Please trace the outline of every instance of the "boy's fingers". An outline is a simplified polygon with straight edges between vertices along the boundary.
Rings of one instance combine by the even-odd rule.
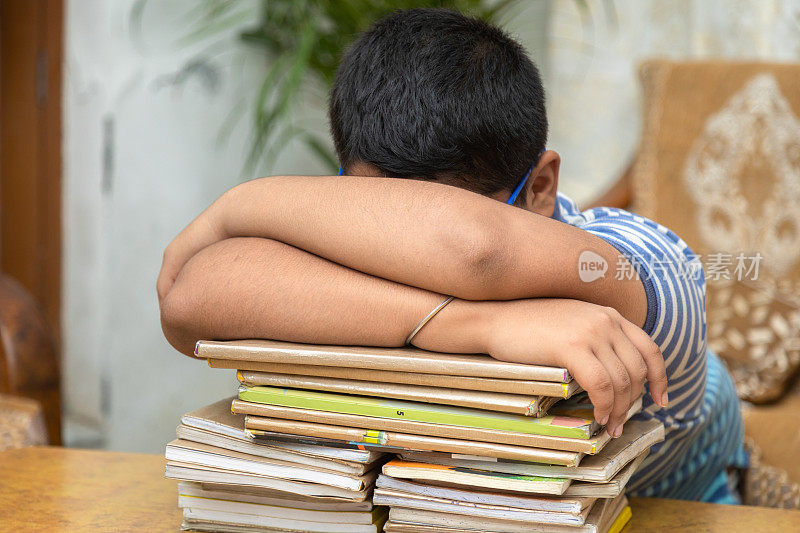
[[[631,404],[631,380],[627,370],[617,354],[612,349],[610,345],[606,345],[600,347],[595,350],[595,354],[598,359],[605,367],[612,381],[614,390],[614,403],[608,423],[608,428],[609,434],[613,437],[618,437],[622,431],[622,426],[625,420],[625,416]]]
[[[627,371],[631,381],[631,388],[630,401],[633,402],[642,394],[647,376],[647,366],[640,353],[624,333],[620,330],[613,340],[612,345],[613,350],[617,354],[624,365]]]
[[[621,323],[622,330],[637,349],[641,355],[647,367],[647,378],[649,390],[652,397],[655,402],[662,407],[667,407],[668,402],[667,391],[668,384],[665,364],[662,353],[659,348],[645,332],[630,322],[623,320]]]
[[[602,425],[606,425],[614,406],[614,391],[612,382],[604,366],[596,358],[593,354],[588,353],[581,357],[576,357],[570,371],[576,380],[587,392],[594,407],[594,415],[597,422]]]

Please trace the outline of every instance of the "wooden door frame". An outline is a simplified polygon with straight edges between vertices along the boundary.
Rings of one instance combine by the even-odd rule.
[[[63,0],[0,0],[0,269],[20,282],[33,296],[44,312],[49,327],[56,339],[60,339],[62,211],[61,166],[61,100],[63,25]]]
[[[61,135],[63,36],[63,0],[0,0],[0,267],[3,299],[2,344],[0,348],[0,373],[4,372],[7,392],[37,399],[43,408],[51,444],[61,444],[60,361],[59,351],[61,332],[61,257],[62,235]],[[9,281],[4,275],[14,278],[19,284]]]

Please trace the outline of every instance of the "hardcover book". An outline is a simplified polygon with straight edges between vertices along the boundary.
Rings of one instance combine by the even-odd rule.
[[[369,512],[373,510],[373,505],[371,501],[339,501],[328,499],[315,499],[296,494],[290,494],[244,486],[235,486],[217,485],[180,481],[178,481],[178,496],[188,496],[221,500],[269,505],[282,507],[323,511]]]
[[[590,496],[600,498],[613,498],[622,494],[628,482],[633,475],[647,456],[650,451],[645,451],[627,465],[621,469],[619,473],[606,483],[594,482],[574,481],[565,492],[565,496]]]
[[[514,508],[565,513],[576,515],[593,505],[595,497],[545,496],[482,491],[478,489],[468,489],[438,486],[394,478],[380,473],[376,482],[376,488],[387,489],[421,497],[443,498],[468,504],[482,505],[487,504]]]
[[[274,478],[323,484],[358,492],[372,484],[375,475],[369,474],[360,476],[350,475],[319,468],[283,461],[273,460],[258,456],[226,450],[188,441],[174,440],[167,445],[165,454],[167,461],[191,464],[211,468],[238,472]]]
[[[594,454],[601,450],[611,439],[605,430],[588,439],[532,434],[422,422],[405,419],[396,419],[340,413],[256,403],[239,400],[233,400],[232,409],[236,413],[252,415],[250,426],[246,420],[247,429],[265,429],[255,423],[261,418],[276,418],[375,430],[394,431],[405,433],[520,446]]]
[[[434,511],[442,513],[453,513],[477,517],[492,518],[521,521],[534,523],[576,526],[583,525],[590,508],[585,508],[576,514],[515,508],[493,504],[477,504],[437,497],[416,495],[393,490],[376,488],[373,495],[373,504]]]
[[[194,354],[200,358],[290,364],[301,364],[433,374],[540,381],[569,382],[572,378],[566,369],[562,368],[502,362],[485,355],[446,354],[426,351],[411,347],[391,348],[316,345],[265,340],[242,340],[238,341],[198,341]]]
[[[568,526],[552,524],[539,524],[527,522],[473,517],[451,513],[442,513],[426,510],[395,507],[390,509],[389,518],[384,527],[384,533],[466,533],[470,532],[491,533],[619,533],[630,519],[631,513],[625,497],[621,496],[611,500],[597,500],[582,526]]]
[[[231,404],[234,398],[230,397],[213,403],[181,416],[181,424],[177,429],[178,438],[242,452],[283,460],[300,462],[318,460],[328,460],[340,463],[343,469],[364,472],[384,454],[371,451],[357,450],[348,450],[340,448],[284,442],[270,442],[265,440],[255,443],[244,427],[244,415],[231,413]]]
[[[292,494],[302,498],[307,498],[319,501],[366,501],[371,494],[372,484],[360,490],[350,490],[329,485],[269,477],[261,475],[210,467],[192,463],[185,463],[174,461],[168,461],[164,472],[167,478],[206,484],[241,487]]]
[[[529,493],[561,495],[571,483],[569,479],[532,476],[523,476],[493,472],[483,470],[392,460],[383,466],[382,473],[390,477],[423,481],[441,482],[450,484]]]
[[[492,458],[501,457],[505,459],[560,465],[564,468],[577,466],[583,454],[540,448],[532,448],[474,441],[408,434],[404,433],[362,429],[290,420],[256,417],[247,416],[247,425],[254,433],[261,430],[329,439],[338,439],[353,444],[375,445],[391,449],[398,453],[404,453],[410,450],[429,450],[482,456],[487,462]]]
[[[476,409],[390,399],[381,399],[363,396],[261,386],[243,387],[239,390],[239,399],[249,402],[337,413],[368,416],[465,427],[530,434],[566,437],[580,439],[589,439],[600,427],[594,419],[573,416],[549,415],[538,418]]]
[[[274,525],[274,521],[284,521],[288,524],[295,522],[317,522],[333,524],[338,524],[342,527],[361,524],[372,524],[385,515],[387,511],[382,508],[374,508],[369,511],[328,511],[304,509],[294,507],[291,502],[283,502],[289,505],[272,505],[260,503],[246,502],[196,496],[179,493],[178,500],[178,507],[191,509],[250,515],[262,518],[261,525],[267,522]]]
[[[247,533],[255,531],[264,532],[288,532],[339,533],[343,531],[350,533],[381,533],[387,515],[386,511],[376,511],[371,524],[351,523],[331,523],[308,520],[303,520],[261,516],[256,514],[214,510],[204,508],[184,507],[182,529],[205,531],[240,533]],[[265,526],[265,522],[270,525]]]
[[[577,480],[605,483],[617,475],[622,468],[644,452],[648,451],[652,445],[664,440],[664,425],[654,420],[641,421],[631,420],[626,423],[622,434],[618,439],[614,439],[597,455],[584,457],[577,467],[568,467],[507,460],[499,457],[487,460],[486,457],[465,457],[452,454],[417,452],[409,451],[401,453],[401,458],[408,461],[424,462],[451,466],[473,468],[512,474],[561,477]]]
[[[270,442],[266,440],[261,443],[252,438],[248,441],[241,441],[237,439],[230,439],[215,433],[208,432],[184,425],[179,425],[176,432],[178,440],[201,444],[225,450],[262,457],[273,460],[293,463],[297,465],[323,469],[338,472],[349,475],[362,475],[372,468],[378,460],[368,463],[347,461],[292,451],[293,444],[286,442]],[[340,448],[326,447],[328,449],[347,451]]]
[[[230,369],[253,373],[284,374],[335,378],[387,383],[393,383],[477,391],[495,392],[533,396],[539,395],[563,398],[567,398],[582,390],[575,380],[567,382],[525,380],[434,374],[428,374],[417,372],[408,372],[302,364],[271,363],[209,358],[207,362],[211,368]]]
[[[351,499],[350,497],[344,498],[333,496],[321,496],[309,491],[308,487],[329,487],[313,484],[301,484],[304,490],[289,492],[272,487],[249,484],[230,484],[204,481],[200,482],[180,480],[178,484],[190,485],[201,488],[204,492],[217,493],[235,494],[239,496],[226,498],[235,501],[250,501],[250,498],[259,498],[255,503],[262,503],[260,499],[283,501],[288,500],[295,502],[296,506],[304,505],[312,509],[326,510],[330,509],[351,510],[368,510],[372,508],[371,500],[362,498]],[[358,494],[371,495],[372,485],[367,490],[350,494]],[[166,463],[174,467],[178,465],[189,466],[180,463]]]
[[[377,444],[364,441],[350,441],[342,439],[334,439],[325,437],[311,436],[258,429],[248,428],[248,431],[257,442],[266,441],[276,441],[292,443],[299,443],[313,445],[318,445],[348,449],[355,449],[379,452],[386,454],[396,454],[402,452],[403,448]],[[258,425],[264,425],[260,421]]]
[[[529,396],[480,391],[470,391],[448,388],[365,381],[346,379],[285,374],[270,374],[257,372],[241,371],[236,375],[244,387],[267,386],[294,389],[302,389],[406,400],[481,409],[538,417],[542,416],[560,399],[556,397],[540,396]]]

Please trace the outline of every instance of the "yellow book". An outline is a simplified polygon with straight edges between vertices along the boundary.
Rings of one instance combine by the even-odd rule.
[[[626,506],[620,513],[609,529],[607,533],[619,533],[627,524],[630,520],[632,516],[632,511],[630,506]]]

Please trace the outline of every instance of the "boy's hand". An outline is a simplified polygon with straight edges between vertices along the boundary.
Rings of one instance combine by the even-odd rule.
[[[496,359],[513,362],[565,367],[588,393],[595,409],[595,419],[602,424],[607,424],[608,433],[613,437],[620,436],[627,412],[641,392],[646,378],[651,395],[655,402],[663,407],[667,405],[667,380],[665,366],[660,350],[645,332],[624,318],[616,310],[576,300],[552,299],[535,299],[496,303],[494,315],[487,330],[487,351]]]

